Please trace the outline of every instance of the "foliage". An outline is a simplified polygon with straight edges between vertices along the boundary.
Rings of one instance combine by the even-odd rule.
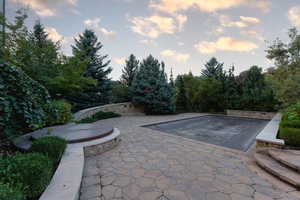
[[[205,70],[204,68],[201,72],[201,76],[205,78],[212,78],[218,80],[222,80],[225,75],[224,71],[223,70],[223,63],[219,63],[215,57],[212,57],[205,65]]]
[[[282,125],[280,127],[279,134],[279,138],[283,139],[285,142],[285,144],[292,146],[300,147],[300,128],[296,128],[286,127]]]
[[[47,156],[52,160],[54,164],[57,164],[60,160],[64,152],[67,145],[67,142],[63,139],[58,137],[50,136],[48,137],[44,137],[36,140],[32,142],[32,145],[30,151],[32,152],[41,153]]]
[[[87,65],[86,69],[85,76],[90,77],[97,81],[96,86],[91,86],[87,88],[82,92],[78,95],[73,95],[67,99],[73,102],[75,105],[76,110],[99,105],[107,103],[110,101],[111,93],[111,82],[108,78],[108,75],[111,73],[112,69],[109,65],[111,60],[105,61],[108,57],[108,55],[101,55],[99,52],[103,46],[99,41],[94,31],[86,29],[83,33],[79,35],[79,39],[75,39],[75,44],[72,48],[74,57],[75,57],[83,61],[87,61]]]
[[[133,54],[132,53],[126,61],[125,60],[126,64],[123,70],[122,71],[121,80],[122,84],[123,84],[128,87],[131,87],[133,81],[139,66],[139,62]]]
[[[41,85],[37,82],[33,80],[22,71],[21,69],[11,65],[10,64],[0,60],[0,132],[4,134],[7,138],[15,135],[19,135],[36,129],[41,128],[46,125],[46,122],[48,113],[52,113],[56,111],[51,105],[51,100],[47,90]]]
[[[129,93],[129,89],[126,85],[122,84],[118,81],[112,83],[112,97],[111,101],[114,103],[119,103],[126,102],[130,101]]]
[[[176,81],[177,88],[176,101],[176,107],[177,111],[187,111],[188,109],[188,100],[187,93],[183,77],[179,75]]]
[[[0,159],[0,182],[8,183],[13,187],[19,188],[20,187],[24,195],[29,198],[33,198],[37,197],[42,193],[49,183],[52,176],[53,170],[53,163],[48,157],[38,153],[30,153],[28,154],[17,154],[11,157],[3,158]]]
[[[51,103],[52,108],[54,108],[56,112],[53,113],[49,115],[48,114],[47,125],[51,125],[64,124],[70,121],[72,117],[71,109],[72,107],[69,103],[63,100],[53,100]]]
[[[275,91],[277,99],[282,103],[282,107],[287,107],[292,104],[296,103],[296,101],[300,99],[300,35],[295,28],[289,30],[289,36],[290,40],[287,44],[278,39],[274,41],[272,45],[270,45],[266,51],[267,53],[267,58],[275,62],[275,67],[269,75],[269,79],[271,84]]]
[[[131,88],[130,89],[130,94],[132,97],[132,103],[144,106],[144,111],[145,109],[146,114],[160,114],[175,113],[174,92],[168,83],[166,75],[164,71],[164,65],[162,62],[160,65],[159,61],[150,55],[142,62],[134,80]]]
[[[92,123],[100,120],[112,118],[119,117],[122,115],[112,112],[106,112],[100,111],[91,116],[80,120],[75,123]]]
[[[295,104],[290,106],[283,112],[283,116],[280,124],[279,137],[284,140],[287,145],[295,146],[300,147],[300,101],[299,101]]]
[[[22,192],[19,190],[11,187],[7,184],[0,183],[0,199],[3,200],[25,200],[25,198]]]
[[[51,93],[54,96],[58,98],[66,97],[74,95],[75,96],[86,89],[91,86],[95,86],[97,82],[97,81],[89,77],[85,77],[86,67],[86,61],[82,61],[76,57],[67,57],[63,56],[61,60],[61,65],[59,70],[59,74],[49,81],[49,86],[48,86]]]
[[[264,76],[262,73],[262,69],[256,66],[252,66],[249,70],[242,72],[239,77],[238,77],[242,94],[241,95],[239,104],[243,110],[269,111],[274,111],[275,107],[277,103],[275,96],[272,89],[267,84]]]
[[[42,24],[38,21],[34,26],[32,31],[27,31],[22,34],[16,35],[15,41],[15,46],[14,50],[11,55],[16,63],[17,66],[22,68],[26,74],[43,85],[47,88],[49,88],[50,81],[59,74],[60,61],[58,56],[59,52],[60,44],[52,41],[48,36]]]

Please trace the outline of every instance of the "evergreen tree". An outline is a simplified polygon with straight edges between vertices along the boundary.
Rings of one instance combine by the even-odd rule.
[[[164,63],[159,64],[159,61],[150,55],[150,56],[145,59],[141,64],[136,76],[130,89],[131,90],[132,102],[136,104],[143,105],[147,114],[162,114],[173,113],[175,110],[175,105],[173,100],[174,94],[173,90],[168,83],[166,75],[164,71]]]
[[[109,55],[101,55],[99,51],[102,49],[103,45],[99,42],[97,37],[94,31],[86,29],[83,33],[79,35],[79,39],[75,39],[75,44],[72,48],[74,57],[80,58],[83,61],[87,61],[86,71],[85,75],[94,79],[97,81],[97,85],[89,87],[80,94],[73,97],[68,98],[75,103],[75,110],[91,107],[104,104],[109,103],[111,98],[111,92],[112,88],[111,86],[111,82],[108,77],[112,70],[113,69],[109,66],[110,60],[106,61]]]
[[[139,62],[133,54],[131,54],[128,59],[127,61],[126,59],[126,64],[123,70],[122,69],[121,81],[125,86],[130,87],[132,84],[134,78],[136,74],[137,69],[138,71]]]
[[[188,101],[186,88],[183,77],[182,76],[178,76],[177,79],[177,88],[176,103],[176,107],[178,111],[187,111],[188,109],[189,102]]]
[[[219,80],[220,80],[224,78],[223,63],[219,63],[215,57],[212,57],[205,65],[205,70],[204,68],[201,72],[202,77],[207,78],[213,78]]]
[[[175,86],[173,74],[172,67],[171,69],[169,82],[171,87],[174,88],[175,88]]]
[[[20,34],[15,40],[15,49],[12,53],[14,60],[18,66],[22,68],[26,73],[28,75],[33,79],[44,85],[47,89],[52,78],[53,78],[59,74],[60,61],[59,58],[59,50],[60,46],[59,43],[56,43],[49,39],[48,35],[45,30],[43,25],[38,21],[33,28],[33,32],[24,32],[21,37]]]

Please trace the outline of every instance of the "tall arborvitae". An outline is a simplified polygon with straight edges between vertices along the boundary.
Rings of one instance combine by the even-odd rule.
[[[136,104],[143,105],[147,114],[160,114],[173,113],[175,110],[175,105],[173,101],[174,94],[172,89],[168,83],[165,73],[163,69],[164,67],[164,63],[160,64],[159,61],[150,55],[150,56],[143,60],[138,71],[136,76],[130,89],[131,90],[132,102]]]
[[[176,82],[177,89],[176,100],[176,107],[177,111],[181,112],[188,111],[188,107],[189,103],[188,101],[186,88],[183,77],[182,76],[178,76]]]
[[[169,82],[169,83],[172,88],[175,88],[174,78],[173,75],[173,71],[171,67],[170,77]]]
[[[125,86],[130,87],[132,84],[134,78],[138,69],[139,63],[139,62],[133,54],[132,53],[126,61],[125,60],[126,65],[125,66],[122,70],[121,81]]]

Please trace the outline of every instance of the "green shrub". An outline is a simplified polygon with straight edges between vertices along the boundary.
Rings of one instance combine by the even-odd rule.
[[[63,139],[58,137],[50,136],[48,137],[44,137],[34,141],[33,142],[30,150],[33,152],[41,153],[47,156],[52,159],[52,160],[55,164],[59,162],[61,157],[62,156],[67,145],[67,144],[66,140]]]
[[[64,124],[71,120],[72,115],[71,113],[72,105],[67,102],[63,100],[55,100],[53,101],[52,102],[52,107],[57,111],[54,113],[50,113],[48,117],[47,124],[48,125]]]
[[[25,198],[22,192],[19,190],[11,187],[7,184],[0,183],[0,199],[3,200],[25,200]]]
[[[90,117],[85,118],[78,121],[76,122],[79,123],[92,123],[99,120],[112,118],[121,116],[122,115],[112,112],[106,112],[100,111]]]
[[[281,124],[279,132],[279,138],[283,139],[287,145],[298,147],[300,147],[300,129],[298,128],[283,127]]]
[[[29,132],[36,129],[44,127],[46,123],[48,113],[52,113],[54,110],[50,103],[51,99],[47,90],[41,85],[37,82],[32,79],[23,72],[20,68],[13,66],[2,60],[0,60],[0,133],[5,133],[0,135],[0,137],[10,137],[24,133]]]
[[[53,173],[53,162],[46,156],[39,153],[29,153],[27,154],[17,154],[11,157],[4,158],[0,158],[0,182],[9,183],[13,187],[20,187],[24,194],[28,198],[34,198],[39,196],[45,189],[49,183]]]

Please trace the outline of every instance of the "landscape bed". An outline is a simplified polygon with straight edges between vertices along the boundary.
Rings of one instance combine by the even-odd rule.
[[[268,120],[254,119],[250,118],[236,117],[221,115],[206,115],[204,116],[174,121],[160,123],[148,125],[143,126],[151,129],[160,131],[175,135],[208,143],[225,147],[239,150],[243,151],[247,151],[251,146],[254,142],[257,135],[266,125],[270,121]]]

